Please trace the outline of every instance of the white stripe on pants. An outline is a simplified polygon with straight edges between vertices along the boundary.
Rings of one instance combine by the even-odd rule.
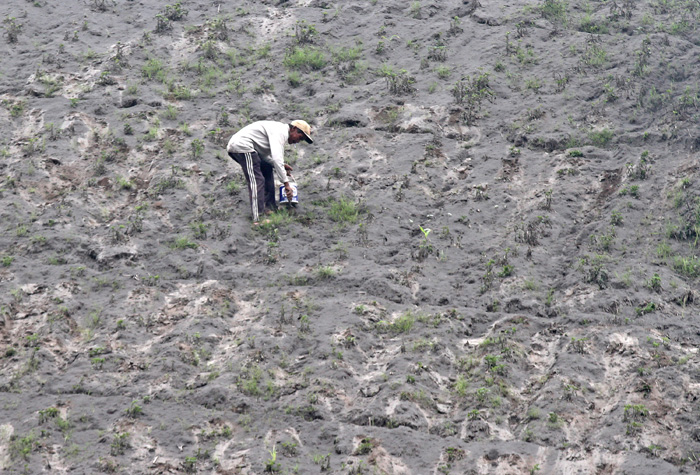
[[[251,191],[251,203],[253,218],[253,222],[258,222],[259,220],[258,198],[257,195],[257,184],[255,176],[255,172],[253,166],[253,162],[251,153],[245,153],[247,172],[248,170],[249,184]]]

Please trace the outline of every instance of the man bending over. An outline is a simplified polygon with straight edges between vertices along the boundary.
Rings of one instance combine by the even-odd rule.
[[[227,150],[229,156],[241,166],[248,185],[253,221],[254,226],[258,224],[263,213],[275,211],[276,207],[273,170],[280,182],[284,183],[285,192],[290,203],[294,194],[287,176],[287,171],[291,171],[292,167],[284,162],[284,143],[295,144],[303,140],[309,143],[313,143],[310,134],[310,127],[308,123],[302,120],[294,120],[289,124],[273,121],[259,121],[249,124],[233,135],[228,143]]]

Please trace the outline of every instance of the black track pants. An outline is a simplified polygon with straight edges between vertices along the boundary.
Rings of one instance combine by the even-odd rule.
[[[248,185],[253,221],[258,222],[261,214],[268,210],[276,210],[275,193],[275,188],[273,170],[273,166],[262,160],[256,152],[244,153],[235,153],[229,152],[229,156],[241,166]]]

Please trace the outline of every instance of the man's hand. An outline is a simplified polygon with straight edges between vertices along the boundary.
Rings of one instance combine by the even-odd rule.
[[[293,198],[293,190],[288,181],[284,183],[285,193],[286,195],[289,203],[291,203]]]
[[[284,166],[285,170],[288,172],[294,171],[293,170],[293,169],[289,164],[285,163]]]

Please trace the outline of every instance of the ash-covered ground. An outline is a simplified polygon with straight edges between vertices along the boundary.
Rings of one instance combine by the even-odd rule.
[[[0,457],[2,473],[441,474],[693,474],[700,466],[700,411],[698,294],[700,221],[699,162],[700,2],[688,0],[397,1],[213,1],[7,0],[0,8],[3,36],[0,43]],[[316,144],[291,147],[285,152],[300,187],[300,206],[271,215],[271,223],[252,228],[246,185],[239,166],[226,156],[225,142],[241,126],[260,119],[309,121]]]

